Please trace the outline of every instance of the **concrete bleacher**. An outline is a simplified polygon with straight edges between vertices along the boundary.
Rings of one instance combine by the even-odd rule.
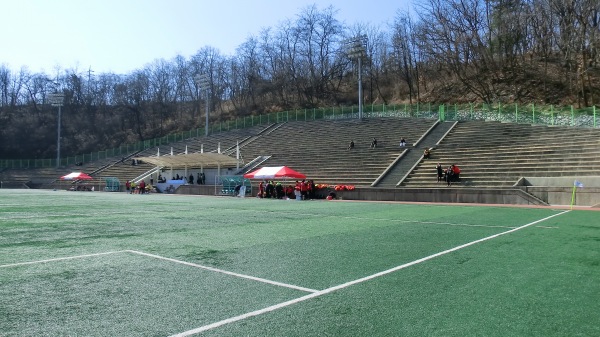
[[[0,171],[0,179],[3,188],[50,188],[66,189],[75,183],[71,181],[61,181],[60,177],[69,173],[77,171],[85,172],[92,176],[93,180],[78,183],[101,188],[105,185],[105,177],[117,177],[122,184],[126,181],[134,178],[155,167],[149,164],[141,163],[137,165],[131,165],[131,158],[141,156],[153,156],[157,154],[159,147],[161,155],[171,154],[171,147],[174,154],[183,154],[187,145],[188,153],[204,151],[205,152],[218,152],[219,143],[222,152],[230,148],[235,148],[237,141],[241,142],[260,133],[273,125],[258,125],[249,128],[239,129],[213,134],[208,137],[196,137],[158,147],[154,147],[126,156],[110,157],[85,163],[80,166],[74,164],[57,168],[32,168],[4,169]]]
[[[418,139],[434,124],[436,120],[426,119],[396,118],[371,118],[360,120],[346,120],[286,122],[274,131],[257,139],[240,150],[244,160],[249,161],[259,156],[267,155],[271,157],[259,166],[287,166],[306,175],[316,183],[353,185],[358,186],[370,186],[399,155],[403,150],[398,144],[403,136],[409,145]],[[369,148],[373,137],[379,142],[377,148]],[[352,139],[356,148],[348,151],[348,145]]]
[[[63,174],[63,170],[52,168],[37,169],[29,168],[18,169],[5,169],[0,172],[0,180],[2,183],[2,188],[30,188],[40,186],[42,182],[49,182],[58,178],[66,173]]]
[[[204,152],[216,151],[219,143],[221,151],[235,157],[235,144],[240,141],[240,152],[245,164],[260,156],[271,156],[257,167],[286,165],[305,174],[316,183],[354,185],[358,187],[369,187],[403,151],[398,142],[403,136],[407,141],[407,150],[421,152],[420,147],[412,147],[437,121],[432,119],[402,118],[382,118],[348,119],[287,122],[213,134],[208,137],[198,137],[160,146],[160,154],[180,154],[187,148],[188,153],[199,152],[202,146]],[[435,166],[439,161],[445,167],[453,163],[458,164],[462,171],[460,183],[453,184],[453,188],[473,187],[492,188],[512,187],[522,177],[561,177],[598,176],[600,172],[600,130],[564,127],[556,127],[483,121],[465,121],[458,123],[432,151],[430,159],[421,160],[403,182],[399,188],[448,188],[442,183],[437,183]],[[141,163],[133,167],[129,156],[125,161],[120,157],[103,159],[78,166],[38,169],[3,169],[0,173],[5,188],[52,188],[64,188],[73,183],[58,180],[60,176],[76,171],[91,173],[95,180],[85,183],[102,188],[105,177],[117,177],[122,184],[154,168],[151,164]],[[135,153],[136,157],[157,155],[157,147]],[[370,148],[372,138],[378,139],[378,148]],[[347,150],[350,140],[354,141],[355,149]]]
[[[435,167],[438,162],[445,167],[451,164],[457,164],[461,169],[461,181],[453,186],[496,187],[505,187],[512,186],[522,177],[594,176],[600,174],[600,130],[576,128],[477,121],[467,121],[459,123],[431,153],[431,158],[422,160],[401,185],[407,187],[441,187],[436,178]]]

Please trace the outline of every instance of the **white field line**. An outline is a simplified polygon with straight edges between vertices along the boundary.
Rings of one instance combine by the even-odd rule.
[[[499,228],[507,228],[511,229],[516,227],[512,226],[490,225],[471,224],[441,222],[421,221],[408,220],[394,219],[372,218],[353,217],[347,216],[337,218],[342,218],[356,220],[366,220],[377,221],[396,222],[414,224],[437,225],[457,226],[474,227]]]
[[[83,258],[99,256],[112,254],[123,253],[127,251],[112,251],[110,252],[105,252],[101,253],[89,254],[74,256],[50,259],[34,261],[16,263],[4,265],[0,265],[0,269],[1,268],[13,267],[18,266],[35,264],[52,262],[59,261],[76,259]]]
[[[4,220],[27,219],[50,218],[56,218],[78,216],[86,217],[95,216],[105,216],[106,214],[105,212],[101,212],[93,213],[74,213],[52,214],[46,214],[23,216],[24,215],[14,216],[7,216],[3,217],[0,221]],[[141,210],[140,211],[122,212],[111,212],[110,215],[124,215],[137,214],[135,213],[142,214],[149,214],[145,211]]]
[[[488,225],[474,224],[448,223],[446,222],[429,222],[425,221],[405,220],[400,219],[380,218],[373,218],[350,216],[340,216],[334,215],[324,216],[323,214],[319,214],[303,213],[303,215],[308,216],[323,218],[324,217],[332,217],[340,219],[361,220],[395,222],[403,223],[424,224],[442,225],[455,226],[478,227],[497,228],[516,228],[513,226]],[[263,213],[283,215],[297,216],[297,213],[291,213],[271,211],[260,210],[252,209],[243,209],[243,211],[251,211],[257,213]],[[239,211],[241,209],[226,209],[229,210],[235,210]],[[220,211],[224,210],[219,208]]]
[[[552,218],[570,212],[567,210],[515,228],[510,230],[489,236],[440,252],[413,261],[378,273],[329,288],[291,300],[268,307],[210,324],[170,336],[171,337],[183,337],[196,334],[248,318],[270,312],[292,305],[336,291],[344,288],[380,277],[435,258],[444,255],[448,254],[473,245],[499,237],[531,226]]]
[[[513,229],[517,227],[515,226],[489,225],[473,224],[458,223],[438,222],[424,221],[408,220],[396,219],[374,218],[355,217],[349,216],[336,217],[337,218],[341,218],[355,220],[369,220],[376,221],[397,222],[401,223],[422,224],[440,225],[453,226],[474,227],[495,228],[502,228]],[[555,229],[559,227],[534,226],[537,228]],[[306,215],[318,217],[323,217],[323,215],[315,214],[308,214],[304,213],[303,215]]]
[[[312,293],[317,293],[318,290],[311,289],[289,284],[256,277],[237,273],[192,263],[174,259],[148,253],[132,250],[125,250],[128,252],[145,256],[167,261],[202,269],[237,277],[256,281],[269,284],[278,286],[302,291]]]
[[[488,225],[476,224],[453,223],[441,222],[430,222],[426,221],[406,220],[401,219],[379,218],[372,218],[351,216],[347,216],[327,215],[319,214],[303,213],[303,215],[308,216],[323,218],[324,217],[332,217],[340,219],[361,220],[395,222],[401,223],[424,224],[442,225],[455,226],[476,227],[497,228],[506,228],[511,229],[516,227],[514,226]],[[217,209],[221,211],[226,210],[262,213],[284,215],[297,216],[297,213],[291,213],[272,211],[260,210],[254,209],[220,208],[214,208],[215,210]]]
[[[425,224],[440,225],[455,226],[474,227],[497,228],[516,228],[510,226],[490,225],[468,224],[455,223],[437,222],[418,221],[395,219],[373,218],[368,218],[344,216],[345,217],[335,217],[338,218],[357,220],[382,221],[415,224]],[[25,216],[21,215],[12,217],[8,216],[3,217],[0,221],[5,220],[33,219],[44,218],[57,218],[79,216],[86,217],[100,215],[105,215],[105,213],[71,213],[67,214],[53,214],[33,215]],[[110,214],[112,215],[141,213],[148,214],[148,212],[146,211],[134,211],[130,212],[114,212]],[[323,217],[323,215],[313,214],[302,214],[308,216]]]
[[[477,227],[490,228],[506,228],[511,229],[516,227],[514,226],[488,225],[474,224],[454,223],[440,222],[418,221],[397,219],[375,218],[371,218],[348,216],[330,216],[332,217],[355,220],[381,221],[418,224],[446,225],[449,226]],[[27,219],[31,219],[53,217],[58,217],[83,216],[88,217],[91,215],[103,215],[106,213],[70,213],[68,214],[51,214],[24,216],[21,215],[12,217],[3,217],[0,221],[4,220]],[[257,213],[274,213],[286,215],[297,215],[294,213],[285,213],[252,209],[245,209],[229,208],[223,209],[219,208],[219,210],[250,211]],[[141,211],[119,212],[113,212],[112,215],[139,213],[149,214],[147,212],[154,213],[150,210],[139,210]],[[315,214],[305,213],[302,215],[317,217],[323,218],[323,214]],[[553,227],[535,226],[536,228],[555,229],[559,227]],[[211,209],[218,209],[213,207],[208,207]],[[181,209],[181,211],[185,211],[187,209]],[[176,210],[171,210],[177,213]],[[158,210],[156,213],[160,213]]]
[[[156,255],[133,250],[123,250],[121,251],[116,251],[81,255],[66,257],[41,260],[24,262],[2,265],[0,265],[0,268],[5,268],[18,266],[44,263],[68,260],[113,254],[120,253],[130,253],[177,263],[224,274],[241,278],[248,279],[264,283],[312,293],[319,292],[316,290],[302,287],[279,282],[265,279],[242,274],[227,271],[211,267],[196,264]]]

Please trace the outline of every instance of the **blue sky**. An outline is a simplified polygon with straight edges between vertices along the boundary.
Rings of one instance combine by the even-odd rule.
[[[367,23],[386,29],[388,23],[393,22],[397,10],[409,10],[409,0],[372,0],[368,1],[348,0],[309,1],[301,0],[127,0],[0,0],[2,43],[0,50],[0,63],[15,71],[26,65],[32,72],[53,73],[58,65],[61,69],[70,68],[86,71],[90,68],[97,73],[107,72],[128,73],[158,59],[169,60],[179,54],[188,58],[204,46],[211,46],[219,49],[222,54],[229,55],[251,35],[257,35],[264,27],[275,27],[286,19],[293,19],[302,9],[315,3],[320,10],[332,5],[338,11],[337,18],[346,24]]]

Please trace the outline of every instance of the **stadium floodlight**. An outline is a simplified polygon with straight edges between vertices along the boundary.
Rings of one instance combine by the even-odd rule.
[[[353,38],[348,39],[343,41],[343,45],[345,49],[347,56],[351,59],[356,59],[358,63],[358,87],[359,109],[359,119],[362,119],[363,117],[362,76],[362,60],[366,54],[366,50],[365,46],[367,41],[367,35],[360,35]]]
[[[205,136],[208,136],[209,132],[209,95],[210,75],[208,74],[197,74],[194,78],[196,83],[202,91],[203,90],[204,90],[206,99],[206,110],[205,115],[206,119],[205,124]]]
[[[57,154],[56,167],[59,168],[60,166],[60,156],[61,124],[61,108],[64,104],[64,93],[57,92],[48,95],[49,101],[52,106],[58,107],[58,115],[57,138]]]

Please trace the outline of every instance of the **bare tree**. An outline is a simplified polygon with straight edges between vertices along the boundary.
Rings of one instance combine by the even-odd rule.
[[[398,12],[393,27],[392,43],[393,53],[391,56],[393,60],[392,64],[399,77],[405,82],[408,89],[409,103],[413,104],[413,99],[420,100],[419,81],[418,54],[419,56],[418,48],[417,31],[410,14],[406,12]]]

